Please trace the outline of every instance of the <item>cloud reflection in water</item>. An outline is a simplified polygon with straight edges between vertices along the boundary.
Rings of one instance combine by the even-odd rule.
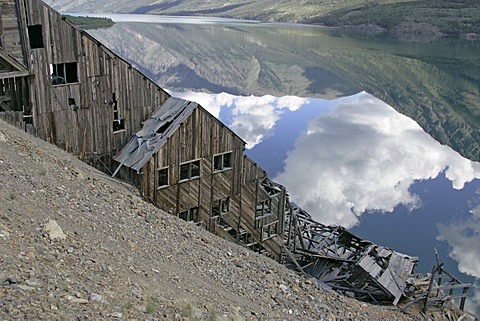
[[[480,202],[478,195],[480,195],[480,189],[477,193],[477,199],[473,202],[479,202],[470,212],[472,215],[469,219],[461,222],[457,222],[449,224],[438,224],[439,236],[436,238],[440,241],[446,241],[450,247],[450,251],[449,256],[457,262],[459,271],[475,278],[475,282],[473,288],[473,298],[467,301],[467,310],[476,311],[480,311],[480,265],[477,263],[480,256]]]
[[[280,118],[285,110],[296,111],[309,101],[308,99],[292,96],[276,97],[268,95],[260,97],[250,96],[251,97],[235,96],[227,93],[215,94],[187,92],[183,93],[174,93],[173,95],[184,99],[194,101],[198,103],[216,117],[220,119],[225,123],[238,135],[247,142],[247,148],[250,149],[262,142],[263,139],[270,134],[274,128],[276,123]],[[220,114],[222,107],[229,109],[230,119],[221,119]]]
[[[364,92],[356,95],[335,100],[331,109],[307,120],[308,125],[296,139],[284,162],[284,170],[273,179],[285,185],[293,201],[313,215],[315,219],[328,224],[338,224],[349,228],[359,223],[357,218],[367,211],[392,212],[395,207],[401,204],[413,210],[421,205],[421,199],[408,190],[415,181],[433,179],[443,172],[455,189],[462,189],[464,184],[480,177],[480,164],[464,158],[450,148],[440,144],[423,131],[415,121],[399,113],[385,103],[369,94]],[[226,94],[188,93],[173,93],[178,97],[198,102],[211,113],[225,123],[248,143],[247,148],[257,147],[261,150],[265,138],[274,135],[275,126],[287,110],[293,112],[321,100],[289,96],[277,98],[272,96],[248,97]]]
[[[285,161],[285,171],[275,179],[286,186],[293,200],[308,211],[317,219],[328,224],[339,224],[350,228],[356,224],[359,216],[366,211],[392,212],[395,207],[402,204],[414,210],[420,205],[420,199],[409,192],[409,188],[415,181],[436,178],[443,170],[455,189],[462,189],[465,183],[480,177],[480,164],[469,161],[448,147],[440,144],[423,131],[415,121],[399,113],[385,103],[366,93],[362,93],[340,100],[330,113],[311,120],[305,133],[297,138],[294,148]]]
[[[411,192],[410,188],[415,182],[432,179],[444,173],[454,189],[461,190],[465,184],[480,177],[480,164],[464,158],[449,147],[440,144],[431,137],[413,120],[399,113],[380,100],[365,92],[330,102],[326,109],[324,100],[293,97],[242,97],[224,94],[191,93],[174,94],[185,99],[196,101],[227,125],[248,143],[248,153],[266,151],[273,153],[286,149],[285,158],[280,166],[261,164],[272,175],[274,167],[283,168],[273,179],[286,186],[291,200],[310,213],[318,221],[328,224],[338,224],[349,228],[357,225],[360,216],[366,212],[383,213],[393,212],[397,206],[402,205],[413,211],[421,206],[422,201],[419,196]],[[480,205],[471,211],[472,215],[470,221],[449,225],[438,225],[438,241],[446,241],[451,247],[450,256],[458,263],[460,271],[475,277],[480,277],[480,266],[477,259],[480,255]],[[477,278],[477,287],[470,303],[473,311],[480,301],[480,283]],[[309,107],[315,113],[305,113],[301,130],[292,130],[298,126],[299,117],[293,117]],[[268,160],[275,163],[274,155],[261,155]],[[285,135],[297,135],[287,142]]]

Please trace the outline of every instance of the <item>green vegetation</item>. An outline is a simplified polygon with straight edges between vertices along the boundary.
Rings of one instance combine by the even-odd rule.
[[[189,303],[185,303],[182,308],[181,312],[181,316],[185,318],[191,318],[192,314],[192,307]]]
[[[65,15],[62,17],[64,17],[69,21],[78,27],[82,29],[94,29],[109,28],[113,26],[114,24],[113,20],[109,18],[99,17],[93,17],[85,16],[87,17],[79,16],[75,16]]]
[[[145,305],[145,310],[147,314],[151,314],[151,315],[156,313],[158,309],[158,305],[156,300],[149,295],[147,295]]]
[[[446,0],[415,0],[407,2],[385,3],[382,1],[370,1],[365,5],[357,7],[348,7],[332,11],[323,16],[319,16],[308,21],[314,23],[320,23],[330,26],[341,26],[350,25],[354,26],[365,25],[375,25],[388,30],[421,33],[425,32],[427,33],[438,32],[449,35],[455,36],[470,33],[475,33],[480,34],[480,2],[477,0],[458,0],[454,1]]]
[[[211,321],[216,321],[217,319],[217,313],[215,309],[213,308],[211,309],[209,309],[208,314],[208,319],[206,320]]]
[[[329,0],[264,0],[260,1],[244,0],[237,0],[233,5],[221,0],[202,1],[204,0],[178,1],[162,0],[158,1],[148,0],[129,1],[125,0],[104,0],[101,6],[93,7],[90,0],[79,0],[73,3],[69,0],[48,0],[56,9],[63,10],[86,12],[131,13],[173,15],[229,17],[265,21],[315,23],[340,27],[349,26],[367,28],[382,28],[386,30],[414,33],[446,34],[453,36],[465,35],[471,33],[480,34],[480,1],[476,0]]]

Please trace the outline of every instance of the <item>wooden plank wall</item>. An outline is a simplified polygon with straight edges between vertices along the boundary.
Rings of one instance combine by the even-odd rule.
[[[0,46],[11,55],[17,59],[21,63],[25,64],[24,57],[24,53],[22,45],[22,38],[17,8],[15,0],[0,0]]]
[[[102,169],[107,171],[112,169],[111,159],[113,154],[124,146],[131,134],[138,130],[154,109],[162,104],[169,96],[166,92],[127,62],[116,55],[86,33],[74,27],[64,20],[60,14],[38,0],[19,0],[22,6],[28,9],[22,13],[25,17],[22,23],[25,30],[28,25],[42,24],[44,48],[30,49],[27,40],[25,44],[30,57],[29,70],[33,75],[31,87],[32,104],[34,108],[34,123],[40,137],[76,154],[84,156],[88,162],[107,163]],[[51,64],[77,62],[78,82],[60,85],[51,85]],[[115,102],[121,119],[125,119],[125,130],[113,133],[113,106]],[[69,104],[72,98],[75,102],[75,107]]]
[[[230,197],[229,213],[222,215],[222,219],[238,232],[242,229],[253,235],[256,240],[261,241],[263,225],[279,219],[284,219],[283,205],[285,200],[284,194],[280,195],[273,200],[273,210],[278,214],[262,221],[260,226],[256,226],[255,216],[256,204],[260,201],[268,199],[269,195],[261,188],[260,184],[266,176],[266,172],[248,158],[243,156],[244,142],[229,129],[201,107],[197,107],[185,121],[169,138],[167,142],[155,155],[155,168],[152,172],[147,165],[143,169],[143,175],[151,175],[144,179],[147,197],[154,199],[156,205],[166,211],[173,209],[173,214],[195,207],[199,207],[199,218],[201,225],[213,232],[222,233],[217,225],[218,219],[211,219],[212,202]],[[180,164],[198,159],[201,167],[200,177],[187,181],[179,182]],[[276,259],[280,259],[283,247],[283,223],[277,225],[279,235],[265,241],[264,246]],[[226,152],[232,152],[232,169],[213,173],[213,156]],[[156,190],[156,182],[158,169],[169,167],[169,186]]]
[[[2,29],[8,24],[11,32],[8,36],[22,41],[29,57],[28,68],[32,75],[30,87],[34,126],[40,137],[76,154],[105,171],[113,170],[112,156],[124,146],[130,136],[134,133],[156,108],[165,102],[169,95],[148,78],[87,34],[72,26],[57,12],[38,0],[18,0],[21,8],[27,8],[18,12],[19,26],[14,26],[5,14],[2,19]],[[143,168],[141,177],[135,179],[141,184],[144,195],[165,210],[174,209],[175,213],[198,206],[200,218],[207,228],[211,228],[210,219],[212,201],[230,196],[232,213],[227,218],[235,228],[244,228],[258,240],[262,239],[261,228],[255,228],[255,204],[269,197],[259,186],[267,173],[248,158],[243,156],[244,142],[223,124],[201,107],[198,107],[172,135],[151,161]],[[51,65],[76,62],[78,71],[78,82],[59,85],[51,84]],[[201,167],[201,177],[178,184],[180,164],[199,159]],[[213,155],[232,151],[232,169],[221,173],[212,173]],[[27,25],[42,25],[44,48],[29,48]],[[170,186],[157,190],[156,185],[158,169],[169,166]],[[113,133],[113,108],[115,104],[119,117],[125,119],[125,130]],[[284,241],[272,240],[272,250]],[[9,41],[14,50],[18,40]],[[14,1],[0,0],[10,5]],[[134,180],[135,173],[128,173]]]
[[[8,108],[12,111],[23,111],[27,116],[30,112],[30,105],[28,91],[28,81],[26,77],[16,77],[12,78],[8,78],[0,79],[0,96],[8,97],[8,101],[4,101],[4,104],[8,105]]]

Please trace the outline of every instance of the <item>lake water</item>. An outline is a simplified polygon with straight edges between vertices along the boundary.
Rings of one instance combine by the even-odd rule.
[[[356,34],[310,26],[263,24],[248,21],[127,15],[111,15],[118,22],[112,29],[89,31],[96,37],[177,96],[196,101],[229,126],[248,143],[247,153],[267,171],[270,177],[286,186],[292,200],[322,223],[344,225],[361,237],[420,258],[417,272],[429,272],[434,262],[434,248],[437,248],[446,267],[463,281],[476,284],[470,295],[470,310],[478,309],[480,302],[480,162],[479,148],[480,106],[480,43],[457,40],[396,39],[390,36]]]

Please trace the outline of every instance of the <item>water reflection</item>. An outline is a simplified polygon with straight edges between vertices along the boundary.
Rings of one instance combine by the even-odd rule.
[[[250,23],[239,21],[206,18],[115,15],[116,21],[143,21],[139,22],[119,22],[112,29],[88,31],[164,87],[179,91],[190,90],[194,91],[225,92],[240,95],[260,95],[269,94],[279,96],[289,95],[324,98],[336,98],[350,95],[364,90],[383,100],[398,111],[414,119],[436,140],[448,145],[470,159],[480,161],[480,126],[478,113],[480,70],[480,43],[457,40],[443,39],[429,43],[406,42],[386,37],[380,39],[312,26]]]
[[[474,277],[475,279],[472,298],[468,301],[468,309],[474,311],[480,311],[480,266],[479,262],[480,254],[480,205],[470,211],[471,216],[468,220],[446,224],[438,224],[439,233],[438,240],[447,242],[451,248],[450,257],[458,263],[458,268],[461,272]],[[477,192],[477,196],[480,195],[480,188]],[[479,202],[478,198],[474,201]]]
[[[269,95],[259,97],[251,96],[249,97],[237,96],[225,93],[215,95],[204,93],[185,92],[187,93],[175,93],[174,95],[181,98],[201,103],[211,114],[220,119],[225,123],[247,143],[247,148],[251,149],[261,142],[272,133],[276,123],[283,115],[286,110],[294,112],[307,103],[309,99],[291,96],[279,97],[279,98]],[[223,115],[220,114],[223,107]]]
[[[243,97],[226,94],[185,93],[176,95],[198,102],[229,126],[248,142],[248,154],[266,170],[273,179],[285,185],[293,201],[306,210],[317,220],[323,223],[354,227],[360,236],[421,258],[425,263],[420,267],[426,272],[431,268],[433,247],[439,245],[442,259],[454,258],[459,271],[480,279],[480,196],[480,163],[470,161],[448,147],[439,143],[423,131],[417,123],[368,93],[363,92],[356,95],[331,101],[311,98],[307,99],[295,97]],[[478,290],[470,303],[480,302]],[[367,219],[374,216],[377,223],[373,223]],[[393,213],[388,215],[365,215]],[[384,234],[380,238],[375,233]],[[378,218],[385,218],[384,223]],[[436,228],[435,222],[440,222]]]

